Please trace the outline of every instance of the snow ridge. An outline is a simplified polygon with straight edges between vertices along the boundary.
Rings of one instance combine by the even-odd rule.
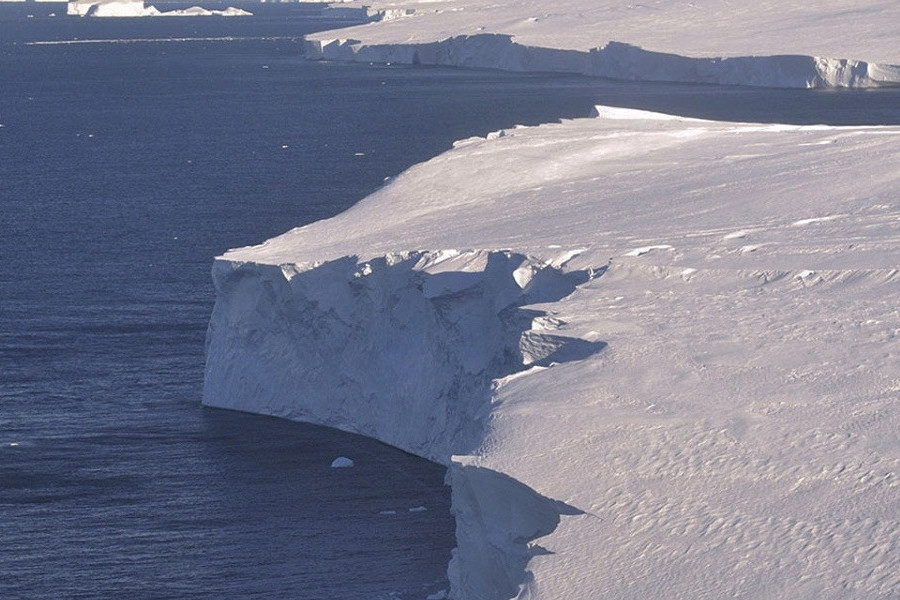
[[[746,56],[723,58],[698,58],[647,50],[627,43],[612,41],[602,47],[584,51],[559,49],[524,45],[515,42],[512,35],[498,34],[457,35],[437,42],[398,44],[366,44],[356,39],[305,40],[304,53],[310,60],[326,60],[493,69],[522,72],[547,72],[570,73],[624,80],[716,84],[790,88],[875,87],[900,84],[900,65],[879,64],[856,60],[798,55]]]

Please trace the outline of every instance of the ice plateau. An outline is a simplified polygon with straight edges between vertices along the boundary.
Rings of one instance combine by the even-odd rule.
[[[219,256],[212,271],[218,294],[207,337],[206,404],[305,420],[365,434],[447,465],[458,539],[449,570],[452,597],[458,600],[644,598],[897,598],[900,594],[900,412],[900,170],[900,127],[796,126],[706,121],[600,106],[594,118],[511,130],[458,142],[452,150],[408,170],[343,214]],[[483,65],[499,66],[508,44],[583,52],[615,35],[631,46],[673,57],[760,56],[759,62],[734,63],[752,84],[766,56],[862,57],[882,66],[896,64],[895,6],[879,2],[823,2],[790,8],[770,1],[736,7],[723,0],[645,3],[451,1],[390,3],[415,14],[350,31],[356,42],[336,44],[355,59],[371,46],[412,57],[403,44],[430,44],[482,32],[510,40],[466,49]]]

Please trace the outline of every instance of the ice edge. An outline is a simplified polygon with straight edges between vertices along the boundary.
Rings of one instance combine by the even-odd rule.
[[[860,60],[799,55],[747,56],[720,58],[699,58],[647,50],[627,43],[613,41],[602,47],[581,51],[522,45],[514,41],[513,36],[502,34],[457,35],[438,42],[422,43],[371,45],[352,39],[304,40],[304,52],[307,59],[388,64],[445,66],[524,72],[548,72],[577,74],[621,80],[792,88],[877,87],[900,85],[900,65],[877,64]]]
[[[444,250],[395,253],[364,261],[353,255],[318,263],[274,265],[218,259],[213,268],[217,297],[207,337],[203,404],[305,421],[365,435],[447,466],[458,541],[448,571],[455,598],[508,598],[529,587],[528,563],[541,549],[531,542],[555,530],[562,515],[579,515],[579,510],[542,496],[514,478],[478,465],[478,453],[490,435],[492,410],[502,380],[554,365],[586,358],[603,350],[606,343],[565,336],[543,325],[546,314],[527,305],[559,300],[602,271],[566,270],[559,260],[544,260],[509,251],[483,250]]]

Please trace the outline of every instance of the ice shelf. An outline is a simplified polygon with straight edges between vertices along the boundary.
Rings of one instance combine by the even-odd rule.
[[[343,214],[218,258],[213,271],[218,296],[209,331],[204,403],[310,421],[368,435],[449,466],[458,545],[449,568],[452,597],[458,600],[644,598],[896,598],[900,587],[900,514],[898,510],[900,359],[900,128],[800,126],[723,123],[598,106],[595,118],[506,131],[458,142],[453,150],[412,168]],[[898,8],[878,2],[826,2],[786,8],[772,1],[737,7],[721,0],[674,3],[449,1],[390,3],[416,12],[375,25],[311,36],[310,48],[327,58],[591,73],[600,63],[620,77],[770,85],[865,85],[896,81]]]

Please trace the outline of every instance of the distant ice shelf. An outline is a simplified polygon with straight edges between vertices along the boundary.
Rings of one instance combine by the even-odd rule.
[[[869,63],[865,61],[798,55],[699,58],[646,50],[632,44],[612,41],[603,46],[585,51],[529,46],[516,42],[510,34],[476,34],[451,37],[437,42],[417,43],[367,44],[352,38],[310,39],[305,42],[305,54],[309,59],[393,64],[445,66],[527,72],[544,72],[567,73],[625,80],[791,88],[855,87],[860,88],[900,85],[900,65]]]
[[[313,58],[399,64],[442,65],[524,71],[564,72],[632,80],[782,87],[871,87],[900,84],[900,59],[894,23],[900,20],[900,5],[868,0],[854,3],[851,10],[844,2],[793,3],[759,2],[738,7],[726,0],[633,4],[609,0],[567,0],[562,6],[545,1],[523,3],[512,0],[437,0],[426,4],[412,0],[372,0],[370,11],[389,10],[394,19],[377,27],[358,27],[308,35],[307,54]]]
[[[186,8],[161,11],[141,0],[74,0],[67,3],[67,14],[71,16],[93,17],[174,17],[217,16],[252,16],[251,12],[239,8],[231,7],[221,10],[206,9],[199,6],[193,6]]]

